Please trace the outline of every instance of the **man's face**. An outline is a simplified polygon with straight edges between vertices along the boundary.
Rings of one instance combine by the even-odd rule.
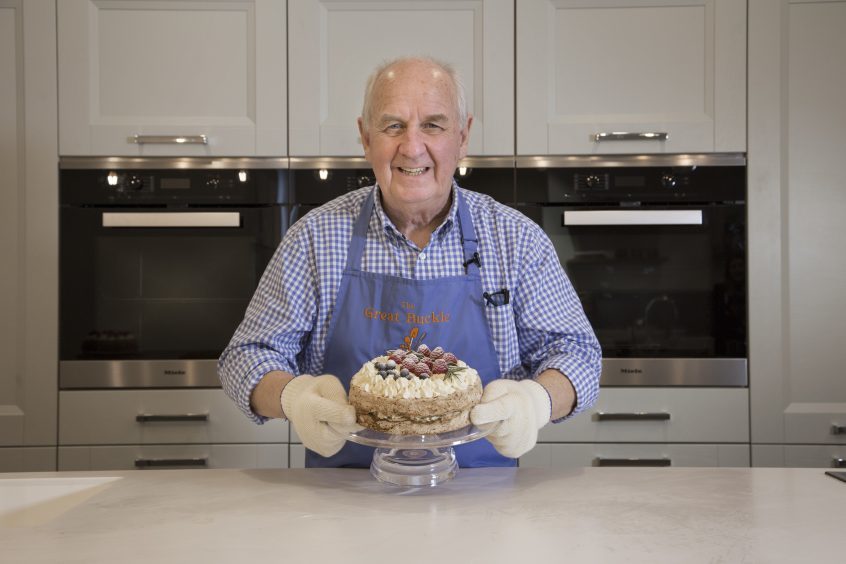
[[[424,209],[439,212],[448,200],[452,184],[452,178],[458,163],[466,154],[471,119],[460,125],[454,88],[448,75],[437,67],[419,61],[390,68],[379,80],[374,89],[369,125],[359,118],[359,127],[366,157],[373,169],[388,209]]]

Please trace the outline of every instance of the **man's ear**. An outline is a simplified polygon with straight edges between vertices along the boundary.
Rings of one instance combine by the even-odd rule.
[[[370,143],[369,135],[363,121],[363,117],[359,117],[357,120],[360,142],[362,144],[366,158],[368,155]]]
[[[470,131],[473,120],[473,115],[468,114],[467,122],[465,127],[461,131],[460,159],[466,157],[469,141],[470,135]]]

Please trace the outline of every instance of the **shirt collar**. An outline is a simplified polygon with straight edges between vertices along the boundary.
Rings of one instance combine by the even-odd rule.
[[[378,184],[375,185],[376,195],[374,199],[375,213],[378,223],[377,225],[386,233],[390,235],[399,241],[404,241],[405,237],[396,227],[385,212],[381,204],[381,189]],[[443,221],[433,232],[433,239],[441,240],[451,231],[452,227],[455,224],[458,208],[457,196],[458,186],[454,180],[451,192],[451,203],[449,211]]]

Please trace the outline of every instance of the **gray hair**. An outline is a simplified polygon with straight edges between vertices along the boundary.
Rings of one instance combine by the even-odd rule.
[[[462,128],[466,126],[468,117],[465,89],[461,78],[456,69],[452,65],[428,56],[403,56],[382,62],[367,79],[362,111],[362,117],[365,127],[370,126],[372,115],[372,97],[375,86],[384,73],[391,68],[397,65],[410,62],[426,62],[444,71],[451,81],[456,94],[457,112],[460,124]]]

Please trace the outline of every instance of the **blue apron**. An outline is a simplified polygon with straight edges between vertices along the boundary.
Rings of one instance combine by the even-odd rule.
[[[361,260],[376,193],[375,187],[364,201],[354,227],[345,270],[342,277],[327,338],[324,372],[336,375],[348,391],[351,378],[366,361],[409,342],[416,346],[424,342],[431,348],[441,346],[477,370],[484,385],[500,376],[498,362],[485,312],[476,237],[469,211],[460,190],[455,190],[458,200],[458,222],[461,232],[466,274],[429,280],[415,280],[361,271]],[[500,455],[485,438],[454,448],[459,467],[516,466],[517,461]],[[306,450],[306,467],[370,467],[374,449],[348,441],[338,454],[327,458]]]

